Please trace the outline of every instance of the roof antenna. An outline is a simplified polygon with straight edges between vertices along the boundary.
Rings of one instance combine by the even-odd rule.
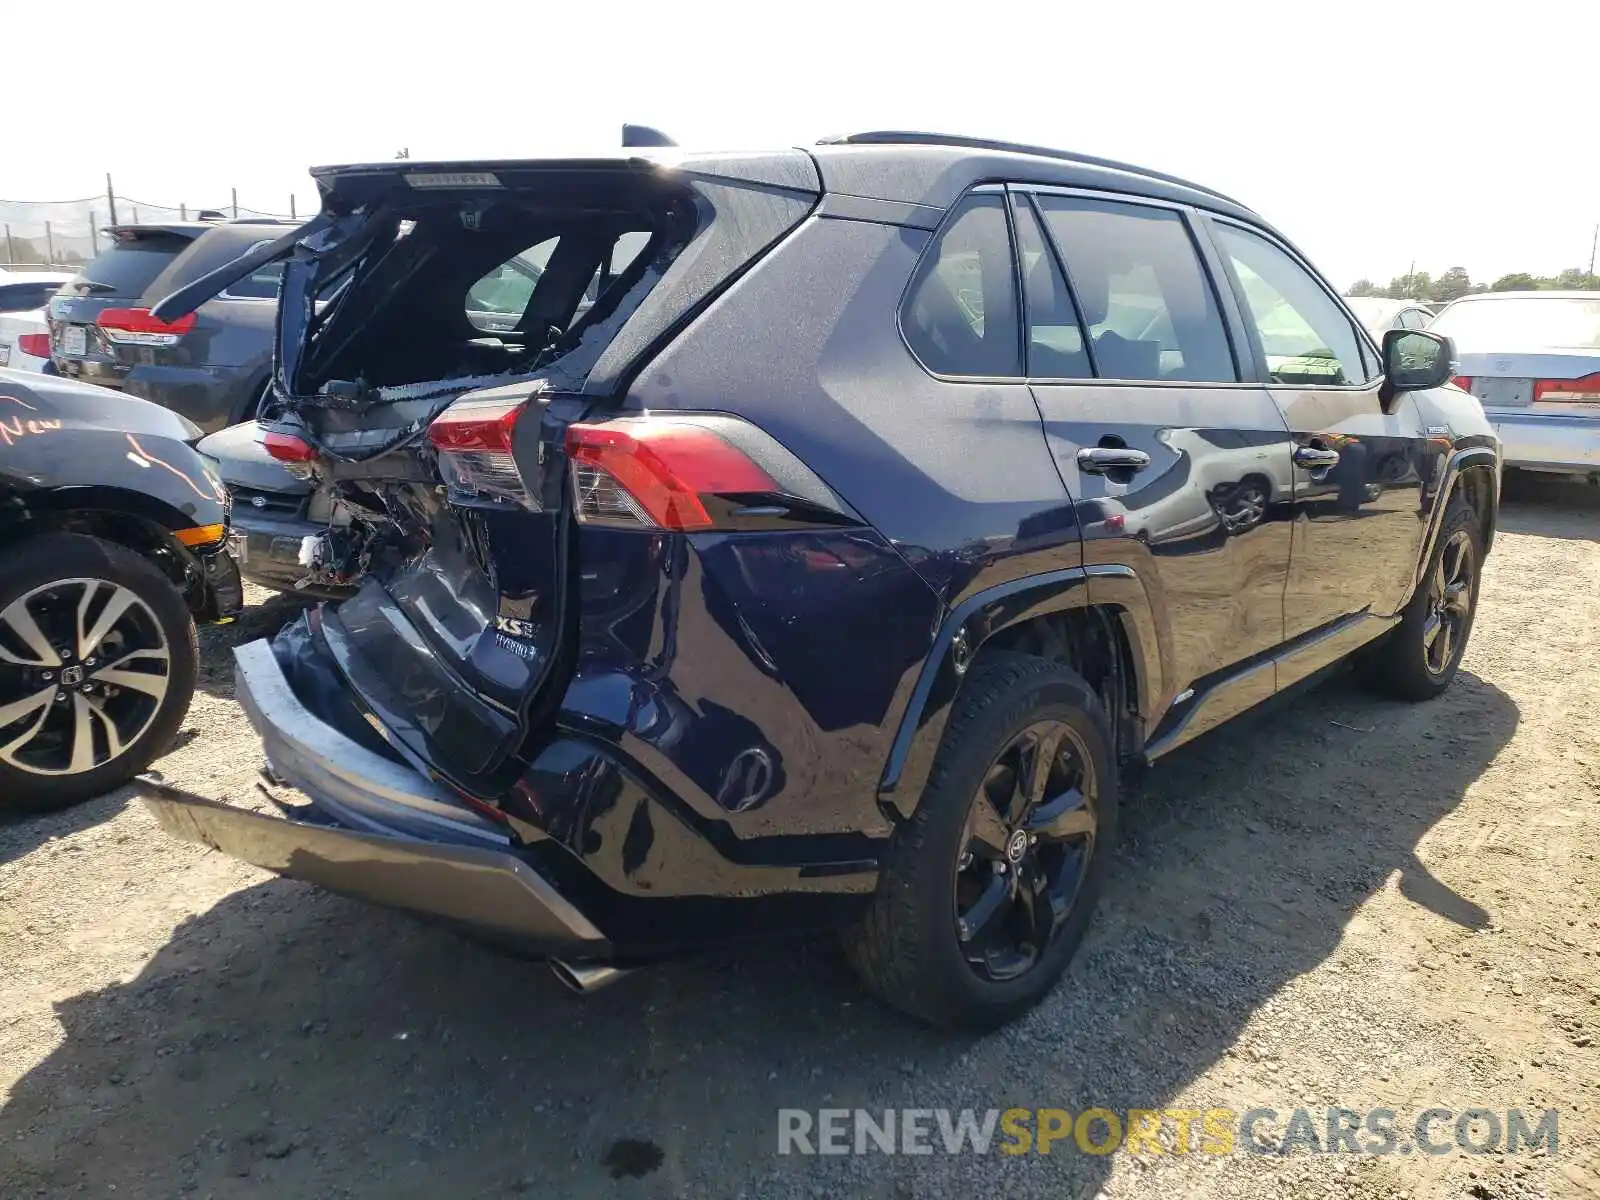
[[[625,123],[622,127],[622,144],[623,148],[669,147],[678,145],[675,141],[657,129],[648,126]]]

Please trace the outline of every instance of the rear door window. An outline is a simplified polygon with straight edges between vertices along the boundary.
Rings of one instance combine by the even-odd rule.
[[[902,328],[909,347],[924,367],[935,374],[976,377],[1019,377],[1022,373],[1020,328],[1015,274],[1004,197],[998,194],[976,194],[962,200],[925,253],[906,296],[902,312]]]
[[[191,239],[167,235],[155,235],[118,242],[84,266],[68,286],[69,291],[87,284],[94,293],[137,298],[174,259],[191,244]]]
[[[1100,378],[1234,383],[1239,377],[1216,297],[1182,215],[1170,209],[1042,193],[1036,197],[1048,231],[1065,262],[1073,294],[1090,339],[1089,350]]]
[[[1049,249],[1027,197],[1020,197],[1014,211],[1017,245],[1022,271],[1027,344],[1027,369],[1030,377],[1044,379],[1090,379],[1094,373],[1085,345],[1078,313],[1053,252]]]
[[[1364,385],[1371,378],[1353,325],[1326,289],[1288,253],[1262,236],[1233,225],[1217,223],[1219,243],[1237,278],[1247,320],[1254,324],[1273,384],[1355,386]]]

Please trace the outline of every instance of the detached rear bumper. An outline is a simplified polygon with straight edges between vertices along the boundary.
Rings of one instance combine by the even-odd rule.
[[[512,937],[525,949],[578,960],[608,957],[609,940],[581,910],[514,849],[504,826],[482,817],[424,774],[370,749],[318,718],[295,696],[268,642],[258,640],[235,649],[237,697],[260,737],[273,772],[306,796],[307,804],[279,802],[289,817],[264,814],[207,799],[141,778],[136,792],[170,834],[214,848],[264,869],[372,903],[430,915]]]
[[[135,783],[137,793],[168,834],[212,848],[282,876],[310,882],[331,891],[379,905],[433,915],[481,929],[512,935],[531,949],[581,959],[606,957],[610,946],[599,930],[528,864],[510,852],[471,846],[441,844],[350,830],[260,814],[209,800],[142,778]]]

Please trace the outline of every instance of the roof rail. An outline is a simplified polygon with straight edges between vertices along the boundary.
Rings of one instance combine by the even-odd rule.
[[[1047,147],[960,135],[952,135],[915,131],[878,130],[820,138],[818,145],[908,145],[943,146],[1014,153],[1037,156],[1117,170],[1185,187],[1214,197],[1241,208],[1247,207],[1232,197],[1213,189],[1186,179],[1124,162]]]

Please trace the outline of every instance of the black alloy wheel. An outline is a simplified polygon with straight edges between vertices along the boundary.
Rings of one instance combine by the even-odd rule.
[[[957,867],[955,920],[964,958],[981,979],[1000,983],[1020,977],[1041,959],[1065,926],[1096,850],[1097,813],[1093,760],[1077,734],[1064,722],[1046,719],[1022,731],[995,757],[974,798]]]

